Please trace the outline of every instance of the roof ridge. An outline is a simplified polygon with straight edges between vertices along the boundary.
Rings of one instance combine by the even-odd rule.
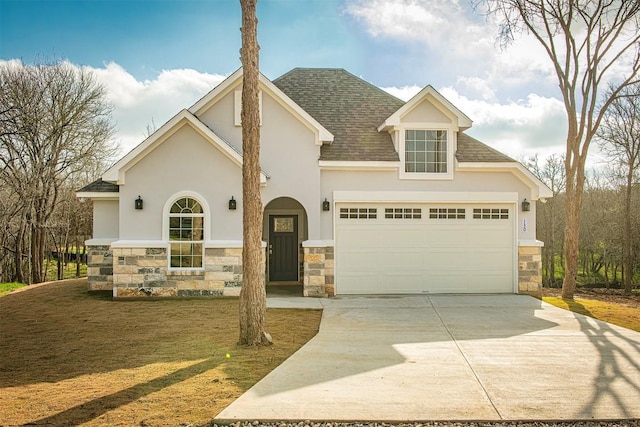
[[[274,84],[280,80],[285,78],[289,75],[296,71],[338,71],[350,76],[364,83],[375,90],[381,94],[389,97],[395,100],[400,102],[404,105],[406,102],[368,81],[361,77],[357,76],[344,68],[338,67],[335,68],[331,67],[296,67],[273,80]]]
[[[339,70],[347,72],[344,68],[321,67],[320,67],[294,67],[294,68],[290,70],[278,77],[271,81],[274,82],[274,83],[279,80],[284,78],[295,71],[302,70],[314,70],[339,71]]]

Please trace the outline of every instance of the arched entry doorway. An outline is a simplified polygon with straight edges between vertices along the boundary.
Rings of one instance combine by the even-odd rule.
[[[268,203],[265,207],[263,217],[263,240],[267,242],[266,277],[267,283],[301,283],[303,275],[302,266],[303,257],[301,245],[308,237],[307,215],[303,206],[295,199],[288,197],[279,197]]]

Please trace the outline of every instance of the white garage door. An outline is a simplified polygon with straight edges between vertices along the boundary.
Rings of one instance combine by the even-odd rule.
[[[336,293],[341,294],[372,294],[431,293],[514,293],[514,205],[484,204],[480,205],[442,204],[343,204],[336,205]]]

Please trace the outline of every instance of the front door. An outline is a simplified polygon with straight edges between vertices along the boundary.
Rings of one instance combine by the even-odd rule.
[[[269,281],[298,281],[298,234],[297,215],[269,215]]]

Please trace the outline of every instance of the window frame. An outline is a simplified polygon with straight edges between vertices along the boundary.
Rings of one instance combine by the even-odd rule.
[[[167,246],[167,265],[168,271],[180,272],[181,271],[205,271],[205,259],[206,243],[210,234],[210,212],[209,207],[204,198],[196,192],[184,191],[175,194],[168,198],[163,209],[162,237]],[[185,217],[198,218],[202,218],[202,240],[172,240],[170,236],[170,231],[171,219],[176,217],[187,218]],[[184,243],[192,243],[201,245],[201,267],[174,267],[171,265],[172,245],[177,242]],[[175,203],[184,198],[189,198],[194,200],[199,203],[202,209],[202,213],[182,216],[176,214],[172,214],[171,210]]]
[[[431,123],[427,124],[419,123],[407,123],[398,128],[398,150],[400,159],[399,178],[404,179],[429,180],[453,180],[453,175],[455,146],[454,142],[458,131],[451,125],[443,123]],[[413,130],[418,131],[446,131],[446,172],[407,172],[406,133]]]

